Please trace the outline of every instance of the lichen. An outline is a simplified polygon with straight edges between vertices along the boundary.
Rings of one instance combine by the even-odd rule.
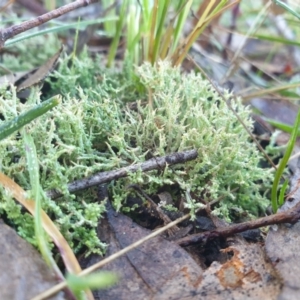
[[[261,193],[265,181],[267,185],[270,175],[268,171],[259,167],[261,156],[232,112],[207,81],[196,73],[182,74],[178,68],[172,68],[168,62],[161,62],[154,67],[147,63],[135,69],[125,64],[124,69],[118,72],[101,68],[101,58],[93,60],[84,52],[80,57],[76,57],[71,60],[67,57],[61,59],[59,68],[55,74],[56,80],[50,81],[51,88],[50,95],[60,93],[63,97],[62,104],[26,126],[34,140],[40,166],[40,181],[43,192],[43,208],[55,222],[76,251],[86,247],[89,252],[101,252],[105,247],[98,239],[95,231],[98,220],[104,211],[104,205],[97,202],[95,190],[83,191],[71,196],[67,189],[67,184],[75,180],[92,175],[97,172],[112,170],[135,163],[142,162],[152,157],[167,155],[174,152],[197,148],[198,158],[193,161],[145,173],[139,172],[131,174],[126,178],[114,181],[109,184],[109,191],[117,209],[122,209],[129,191],[125,189],[126,185],[136,183],[149,194],[154,194],[165,185],[178,187],[190,210],[194,211],[200,201],[205,202],[223,197],[218,206],[214,209],[214,213],[226,219],[230,219],[230,209],[235,208],[256,215],[270,203]],[[0,170],[12,178],[26,190],[30,190],[29,177],[24,152],[24,140],[16,133],[0,143]],[[0,212],[13,222],[20,233],[33,243],[33,222],[8,195],[1,191]],[[3,89],[0,99],[0,111],[4,113],[0,124],[41,102],[39,91],[34,90],[25,104],[21,103],[13,90],[9,92]],[[232,105],[247,126],[251,129],[250,108],[244,107],[238,99]],[[45,190],[58,189],[65,195],[55,201],[45,197]],[[231,96],[225,93],[227,99]]]

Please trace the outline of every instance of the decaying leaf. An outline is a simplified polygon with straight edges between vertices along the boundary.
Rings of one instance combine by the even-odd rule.
[[[0,77],[0,86],[5,85],[9,83],[14,85],[18,80],[20,80],[25,77],[27,73],[28,75],[28,72],[22,72],[12,73],[13,72],[9,73]]]
[[[15,83],[17,87],[17,91],[19,92],[23,90],[38,84],[42,81],[52,72],[56,65],[59,57],[63,49],[63,47],[61,47],[58,51],[41,66],[38,68],[31,71],[26,74],[20,79]]]
[[[32,246],[22,239],[8,226],[0,222],[0,241],[1,245],[0,258],[0,299],[30,299],[40,293],[56,284],[56,280],[55,276],[43,260],[40,255]],[[52,300],[64,299],[63,294],[61,293],[51,297]]]
[[[68,271],[76,274],[81,271],[78,261],[70,247],[65,239],[60,232],[57,227],[43,210],[41,210],[41,219],[44,230],[48,233],[60,250],[61,255]],[[10,192],[12,196],[30,212],[34,217],[35,213],[35,201],[26,198],[26,192],[17,184],[11,179],[4,174],[0,172],[0,183],[6,190]],[[87,299],[93,299],[92,295],[90,290],[86,290]],[[0,268],[0,270],[5,270],[3,269]]]
[[[104,269],[112,271],[120,275],[121,279],[119,283],[111,289],[98,291],[94,292],[95,299],[189,299],[196,291],[202,279],[202,270],[189,255],[186,251],[172,242],[168,241],[162,237],[158,237],[147,242],[106,266]],[[130,218],[121,214],[117,214],[112,208],[108,208],[106,220],[102,221],[99,227],[100,238],[110,244],[107,251],[108,256],[127,246],[149,234],[150,231],[141,227],[133,222]],[[92,255],[83,263],[88,267],[101,259],[98,255]]]
[[[105,270],[113,271],[121,277],[119,284],[110,289],[93,292],[96,299],[208,299],[220,300],[227,299],[275,299],[280,292],[281,282],[278,278],[272,264],[266,261],[261,244],[249,244],[239,237],[233,239],[234,243],[223,251],[229,258],[226,262],[222,263],[215,261],[204,272],[186,251],[161,237],[157,237],[133,250],[122,257],[105,266]],[[106,218],[99,226],[98,230],[100,238],[109,244],[107,257],[149,234],[149,230],[142,228],[126,216],[116,213],[109,204]],[[86,267],[96,263],[102,259],[98,255],[93,255],[81,263]]]

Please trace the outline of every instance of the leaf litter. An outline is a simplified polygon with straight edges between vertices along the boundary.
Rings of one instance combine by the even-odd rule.
[[[277,275],[271,263],[266,261],[264,252],[259,243],[248,243],[242,237],[238,236],[229,239],[228,246],[220,251],[224,262],[213,261],[207,268],[199,266],[198,262],[194,260],[195,254],[185,250],[174,242],[169,241],[164,237],[158,236],[129,252],[124,256],[115,260],[107,265],[102,269],[116,272],[121,278],[118,284],[112,288],[94,292],[95,299],[200,299],[231,299],[274,299],[279,292],[281,285],[281,280]],[[99,224],[98,231],[99,237],[108,244],[106,256],[113,254],[149,234],[151,231],[138,225],[130,218],[114,210],[108,200],[106,216]],[[86,268],[98,262],[102,258],[94,254],[81,261],[82,267]]]

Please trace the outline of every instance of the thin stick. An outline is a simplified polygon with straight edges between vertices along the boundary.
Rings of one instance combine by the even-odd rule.
[[[69,184],[68,185],[68,189],[70,193],[71,193],[88,188],[94,186],[112,181],[112,180],[122,178],[128,176],[128,174],[139,171],[140,170],[144,172],[156,169],[160,169],[164,168],[168,165],[183,163],[187,161],[192,160],[196,158],[198,154],[195,149],[182,152],[173,153],[173,154],[162,157],[156,157],[139,164],[136,164],[116,170],[103,172],[98,173],[90,177],[75,181]],[[47,196],[53,199],[60,197],[62,193],[56,190],[50,190],[47,192]]]
[[[297,222],[300,218],[300,203],[286,211],[251,221],[241,223],[230,226],[223,228],[218,228],[214,230],[190,235],[186,237],[180,239],[175,242],[181,246],[186,246],[191,245],[197,243],[204,243],[211,239],[222,237],[226,237],[231,236],[235,234],[249,230],[276,224],[288,223],[293,224]]]
[[[100,0],[78,0],[71,3],[44,14],[32,20],[26,21],[18,25],[11,26],[11,27],[0,30],[0,51],[4,46],[5,42],[9,39],[21,33],[33,28],[41,25],[51,20],[67,13],[73,10],[98,2]]]

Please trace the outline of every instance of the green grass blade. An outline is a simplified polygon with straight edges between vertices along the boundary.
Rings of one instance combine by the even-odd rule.
[[[187,17],[190,12],[191,6],[193,2],[193,0],[187,0],[189,1],[185,1],[185,3],[181,3],[184,1],[181,1],[180,6],[178,6],[177,10],[179,13],[177,21],[175,26],[174,33],[172,48],[172,52],[175,50],[178,44],[179,40],[182,35],[182,33],[183,27],[186,21]]]
[[[253,37],[261,40],[275,42],[280,43],[286,45],[300,46],[300,42],[299,42],[295,40],[290,40],[280,37],[268,35],[258,34],[256,34],[256,33],[251,36]]]
[[[281,189],[280,190],[279,201],[278,199],[279,206],[282,206],[284,204],[284,200],[285,192],[288,186],[288,180],[285,180],[285,181]]]
[[[132,62],[135,64],[139,64],[140,58],[139,43],[141,35],[140,22],[140,20],[141,10],[139,6],[131,4],[128,9],[127,28],[127,39],[126,44],[128,56],[131,57]]]
[[[293,9],[287,4],[281,1],[277,0],[273,0],[274,3],[279,6],[283,8],[287,11],[291,13],[291,14],[295,16],[299,19],[300,19],[300,15]]]
[[[14,132],[18,130],[25,125],[29,123],[36,118],[42,115],[60,103],[60,98],[59,96],[55,96],[47,100],[36,106],[30,110],[22,114],[10,121],[5,122],[1,127],[0,125],[0,141],[7,137]]]
[[[52,266],[54,270],[57,270],[58,268],[51,254],[51,250],[48,246],[42,224],[41,217],[41,193],[39,175],[39,165],[37,156],[36,149],[32,136],[27,131],[24,127],[21,132],[24,142],[26,157],[27,165],[29,174],[31,189],[31,196],[35,202],[35,214],[34,221],[35,233],[39,249],[44,259],[49,266]]]
[[[277,192],[280,180],[281,177],[287,164],[290,157],[295,144],[298,132],[298,130],[300,123],[300,110],[299,110],[291,135],[290,139],[288,143],[286,151],[283,157],[280,162],[277,170],[275,174],[275,176],[272,187],[271,196],[271,200],[273,212],[276,213],[278,209],[278,206],[279,202],[277,198]]]
[[[49,28],[21,36],[10,40],[5,43],[5,47],[7,47],[12,46],[12,45],[27,39],[42,35],[59,32],[73,28],[78,28],[78,22],[74,22],[66,25],[61,25],[54,27]],[[81,21],[80,23],[80,27],[81,29],[85,27],[86,26],[104,22],[109,21],[116,20],[119,18],[115,17],[110,17],[112,18],[98,18],[100,19]]]
[[[68,286],[76,296],[80,299],[81,291],[88,289],[102,289],[107,288],[111,286],[117,282],[118,278],[115,274],[111,272],[102,271],[97,273],[83,276],[79,276],[72,274],[68,273],[66,277],[67,284]]]
[[[124,23],[126,15],[126,10],[128,6],[128,0],[124,0],[122,3],[122,6],[121,6],[119,19],[118,19],[116,27],[116,33],[114,38],[111,44],[109,52],[108,57],[107,67],[110,67],[112,64],[114,60],[117,50],[118,46],[121,36]]]
[[[159,2],[159,11],[161,11],[162,12],[158,14],[158,18],[157,20],[158,26],[155,37],[154,45],[154,49],[152,55],[152,64],[153,64],[157,61],[159,50],[161,43],[161,39],[163,32],[164,27],[167,14],[169,8],[170,2],[169,0],[165,0],[167,1],[163,1]],[[163,3],[163,6],[160,4]]]
[[[293,126],[280,122],[270,119],[266,118],[265,118],[263,118],[263,119],[276,128],[277,128],[288,133],[292,133],[294,126]],[[297,132],[297,136],[300,136],[300,129],[298,128]]]

